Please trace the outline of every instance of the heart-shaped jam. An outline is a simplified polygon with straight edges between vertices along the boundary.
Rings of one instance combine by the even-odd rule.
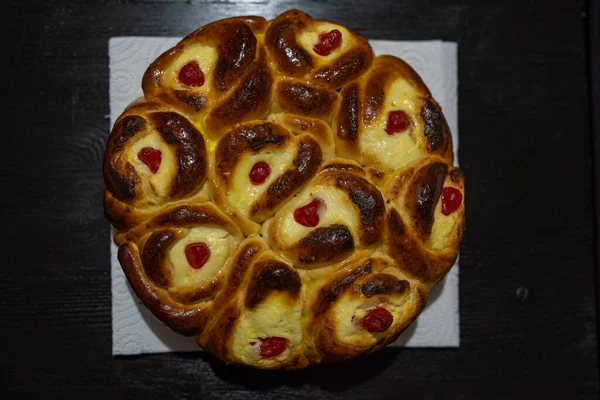
[[[340,47],[342,39],[342,35],[340,31],[336,29],[329,32],[320,33],[319,37],[319,43],[314,45],[313,49],[318,55],[325,56],[329,55],[334,50]]]
[[[360,323],[362,327],[366,329],[369,332],[383,332],[387,331],[393,322],[393,315],[386,309],[382,307],[378,307],[369,311],[363,318]]]
[[[252,184],[259,185],[265,182],[268,178],[271,172],[271,167],[265,162],[261,161],[254,164],[249,174],[249,178]]]
[[[161,151],[150,147],[144,147],[138,152],[138,156],[139,160],[143,162],[150,170],[154,174],[159,170],[162,158],[162,154]]]
[[[194,87],[198,87],[204,85],[204,75],[201,70],[198,64],[194,61],[188,63],[183,66],[179,72],[178,77],[179,81],[185,85]]]
[[[462,193],[457,189],[453,187],[445,187],[442,192],[442,213],[445,215],[449,215],[456,211],[460,206],[462,202]]]
[[[294,217],[295,221],[301,225],[308,227],[314,227],[318,225],[319,221],[319,217],[318,212],[319,208],[323,205],[323,200],[316,198],[309,203],[301,207],[297,208],[294,212]]]
[[[386,128],[386,133],[389,135],[406,130],[410,125],[410,120],[408,116],[405,112],[400,110],[395,110],[397,111],[392,111],[388,114],[388,118]]]
[[[192,243],[186,246],[185,253],[187,260],[191,267],[195,269],[199,269],[203,267],[210,258],[210,250],[206,244],[201,242],[197,243]]]
[[[278,356],[286,350],[288,346],[288,340],[284,338],[273,336],[275,337],[259,338],[261,342],[259,346],[259,351],[262,358],[270,358]]]

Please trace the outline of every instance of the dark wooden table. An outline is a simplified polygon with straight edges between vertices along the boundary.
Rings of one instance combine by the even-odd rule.
[[[595,203],[600,173],[600,156],[599,11],[598,2],[473,1],[429,2],[414,0],[369,2],[197,0],[32,2],[5,0],[2,4],[2,91],[4,131],[0,180],[1,241],[3,252],[0,280],[3,390],[13,397],[21,396],[94,398],[111,396],[196,397],[205,399],[354,398],[597,398],[599,392],[596,266]],[[297,372],[266,372],[230,367],[205,354],[171,354],[116,358],[111,355],[110,273],[108,256],[109,230],[102,213],[103,182],[99,168],[108,131],[108,40],[111,36],[132,35],[181,36],[214,19],[241,14],[259,14],[270,18],[295,6],[315,16],[334,19],[376,39],[445,39],[459,42],[459,81],[460,159],[467,178],[468,224],[461,255],[461,348],[388,350],[347,365],[321,366]]]

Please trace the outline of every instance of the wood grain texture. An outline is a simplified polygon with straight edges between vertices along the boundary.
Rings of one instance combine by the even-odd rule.
[[[590,103],[591,111],[593,166],[593,181],[595,201],[595,209],[596,265],[596,290],[597,312],[600,312],[600,241],[598,238],[600,234],[600,1],[591,1],[586,14],[588,39],[587,43],[588,55],[588,62],[590,77]],[[597,325],[600,333],[600,321],[597,320]]]
[[[0,315],[3,330],[2,379],[10,397],[18,395],[97,397],[124,396],[218,399],[359,398],[535,398],[540,396],[564,398],[598,398],[598,370],[593,191],[590,96],[585,38],[587,2],[486,1],[423,2],[415,0],[367,2],[303,1],[82,1],[64,2],[5,1],[0,18],[3,37],[0,70],[3,78],[1,98],[6,129],[2,155],[0,210],[4,228],[0,233],[6,258],[0,273]],[[366,359],[343,365],[317,367],[297,372],[265,372],[228,367],[206,354],[171,354],[121,358],[111,356],[109,230],[102,213],[101,159],[108,132],[108,40],[110,36],[133,35],[181,36],[210,21],[231,15],[258,14],[270,18],[294,6],[317,17],[334,19],[376,39],[442,39],[459,41],[459,78],[460,162],[466,176],[468,220],[461,255],[461,349],[388,349]]]

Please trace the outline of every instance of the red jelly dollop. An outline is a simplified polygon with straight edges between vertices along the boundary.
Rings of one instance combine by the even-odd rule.
[[[278,356],[286,350],[288,346],[288,340],[284,338],[280,337],[269,337],[267,338],[259,338],[261,342],[259,348],[260,354],[262,358],[270,358]]]
[[[150,170],[153,174],[159,170],[162,158],[161,155],[161,151],[150,147],[143,147],[138,153],[138,157],[143,163],[147,165]]]
[[[442,192],[442,213],[445,215],[449,215],[457,210],[460,206],[462,202],[462,193],[457,189],[453,187],[445,187]]]
[[[262,161],[256,163],[252,168],[249,174],[249,178],[252,184],[259,185],[265,182],[268,178],[271,172],[271,169],[267,163]]]
[[[334,50],[340,47],[342,38],[342,35],[340,31],[336,29],[320,34],[319,37],[320,42],[313,46],[313,50],[318,54],[322,56],[326,56],[330,54]]]
[[[191,267],[195,269],[199,269],[203,267],[210,257],[210,250],[205,243],[193,243],[186,246],[185,250],[185,254],[188,261]]]
[[[403,131],[407,129],[410,125],[410,121],[408,116],[405,112],[400,110],[391,111],[388,115],[387,125],[385,130],[388,135],[392,135],[395,133]]]
[[[178,78],[180,82],[188,86],[198,87],[204,85],[204,76],[199,66],[196,62],[189,62],[182,67],[179,73]]]
[[[304,226],[309,227],[314,227],[318,225],[319,221],[318,208],[323,204],[322,200],[317,198],[309,203],[299,208],[294,211],[294,218],[296,222]]]
[[[393,322],[393,315],[386,309],[382,307],[378,307],[371,310],[365,315],[361,321],[361,325],[369,332],[384,332],[389,329]]]

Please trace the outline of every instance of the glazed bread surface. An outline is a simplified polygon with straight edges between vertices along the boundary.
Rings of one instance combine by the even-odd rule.
[[[439,282],[454,264],[465,226],[463,173],[453,165],[452,138],[441,109],[418,74],[403,60],[387,55],[375,56],[366,38],[336,22],[315,19],[295,9],[268,21],[260,17],[237,17],[214,22],[196,30],[149,65],[142,82],[144,97],[131,104],[118,118],[107,141],[103,169],[106,186],[104,201],[106,218],[117,228],[118,259],[135,294],[156,317],[178,333],[196,337],[198,344],[226,362],[264,368],[300,368],[319,363],[343,361],[378,350],[395,339],[424,309],[430,288]]]

